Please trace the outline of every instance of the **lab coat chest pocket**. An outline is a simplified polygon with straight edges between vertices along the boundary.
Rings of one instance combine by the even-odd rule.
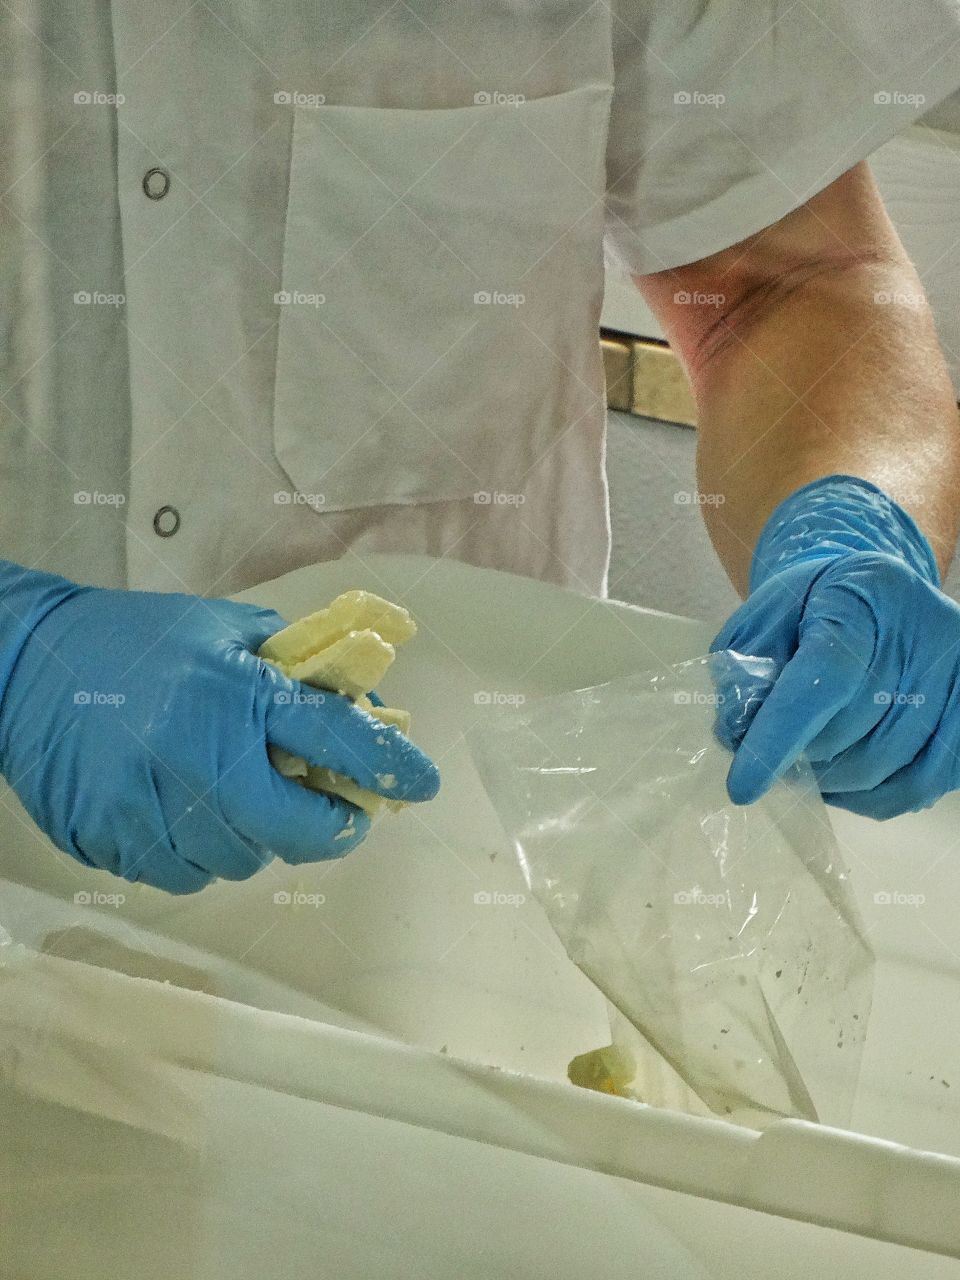
[[[331,106],[296,108],[284,242],[273,426],[276,457],[295,486],[324,511],[467,497],[482,490],[521,491],[528,469],[569,429],[597,408],[604,392],[596,328],[602,295],[602,203],[609,86],[595,85],[524,103],[494,102],[462,108],[413,110]]]

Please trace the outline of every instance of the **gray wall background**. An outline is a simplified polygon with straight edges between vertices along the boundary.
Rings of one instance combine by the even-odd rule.
[[[607,469],[610,493],[613,544],[609,577],[609,595],[642,606],[701,619],[719,626],[740,602],[715,555],[697,506],[675,502],[675,493],[695,491],[695,455],[696,433],[693,429],[621,413],[608,414]],[[955,599],[960,600],[960,556],[954,562],[944,588]]]

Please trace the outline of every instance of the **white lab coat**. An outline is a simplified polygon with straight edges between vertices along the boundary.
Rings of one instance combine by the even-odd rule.
[[[604,464],[603,376],[597,340],[605,261],[644,274],[718,251],[786,214],[960,85],[958,0],[778,3],[629,0],[347,0],[251,5],[232,0],[83,5],[27,0],[0,9],[0,379],[0,555],[102,584],[227,594],[316,559],[383,549],[448,555],[603,593],[609,545]]]

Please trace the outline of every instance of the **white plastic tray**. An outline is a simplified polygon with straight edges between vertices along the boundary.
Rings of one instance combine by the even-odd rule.
[[[711,637],[700,625],[610,602],[595,602],[527,580],[419,558],[367,557],[304,569],[246,595],[294,617],[357,585],[407,603],[422,628],[387,678],[385,696],[414,710],[414,737],[439,760],[445,783],[436,802],[382,823],[362,848],[343,862],[296,868],[276,864],[246,884],[219,884],[195,898],[175,899],[90,872],[50,850],[5,793],[0,813],[0,922],[11,941],[0,949],[0,1252],[15,1277],[211,1277],[242,1276],[714,1276],[956,1276],[960,1247],[960,1073],[954,1078],[960,1035],[959,809],[951,798],[930,813],[881,826],[839,814],[836,824],[881,962],[854,1134],[790,1122],[755,1132],[576,1090],[563,1079],[571,1055],[604,1042],[604,1003],[563,954],[533,901],[515,902],[525,887],[473,770],[462,735],[497,698],[575,687],[702,653]],[[127,901],[97,906],[94,895],[121,888]]]

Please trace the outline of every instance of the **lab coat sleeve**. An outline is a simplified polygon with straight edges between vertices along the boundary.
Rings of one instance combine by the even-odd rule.
[[[652,4],[647,0],[612,0],[615,85],[607,145],[607,265],[641,275],[696,260],[724,249],[784,217],[960,87],[960,0],[738,0],[673,0],[668,4]]]

